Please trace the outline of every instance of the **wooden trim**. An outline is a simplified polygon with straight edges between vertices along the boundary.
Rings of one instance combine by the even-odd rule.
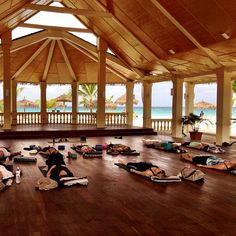
[[[55,47],[55,40],[52,40],[49,51],[47,59],[44,70],[42,78],[42,81],[45,81],[47,77],[48,73],[52,58],[54,49]]]
[[[70,62],[66,52],[63,45],[60,40],[57,40],[58,45],[63,56],[69,71],[72,77],[72,81],[77,81],[77,79],[72,66]]]
[[[51,41],[48,39],[39,47],[41,48],[38,48],[34,54],[20,67],[11,78],[12,79],[16,78],[18,75],[26,69],[29,64],[30,66],[30,64],[41,52],[49,43]]]
[[[82,9],[77,9],[62,7],[58,7],[45,5],[33,4],[27,4],[23,7],[26,9],[41,11],[55,12],[60,13],[66,13],[76,15],[88,16],[93,17],[112,17],[112,14],[108,12],[104,11],[97,11]]]
[[[21,23],[17,26],[22,27],[31,28],[40,29],[49,30],[53,30],[58,31],[56,30],[63,31],[70,31],[75,32],[88,33],[92,33],[92,31],[90,29],[84,28],[65,27],[57,26],[52,26],[36,24]]]

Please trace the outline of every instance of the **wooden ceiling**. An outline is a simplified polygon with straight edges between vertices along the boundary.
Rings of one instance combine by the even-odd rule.
[[[106,40],[110,49],[117,55],[107,54],[107,83],[121,83],[127,80],[141,81],[146,80],[155,82],[156,81],[170,80],[174,78],[183,78],[187,81],[210,81],[215,80],[215,72],[218,68],[223,67],[232,72],[236,71],[236,1],[228,0],[134,0],[68,0],[54,1],[63,4],[65,8],[49,6],[53,1],[45,0],[9,0],[0,2],[0,29],[1,33],[18,26],[29,27],[25,21],[41,10],[70,13],[76,16],[90,31]],[[40,27],[45,30],[13,41],[11,54],[12,62],[11,73],[14,80],[28,82],[38,82],[45,79],[50,83],[66,83],[75,80],[88,83],[95,83],[97,70],[97,52],[96,47],[69,33],[70,28]],[[224,38],[222,34],[227,35],[228,39]],[[2,56],[0,62],[2,63]]]

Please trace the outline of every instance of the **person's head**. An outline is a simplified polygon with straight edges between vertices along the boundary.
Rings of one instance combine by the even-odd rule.
[[[49,154],[57,153],[58,152],[56,148],[52,147],[49,147],[48,150]]]
[[[0,152],[0,157],[4,157],[4,153],[1,149]]]
[[[183,155],[182,153],[180,157],[185,160],[190,161],[192,162],[192,158],[193,159],[191,155],[187,153],[183,153]]]
[[[151,170],[155,176],[164,177],[166,176],[165,172],[158,167],[157,166],[153,166],[152,168],[151,166]]]

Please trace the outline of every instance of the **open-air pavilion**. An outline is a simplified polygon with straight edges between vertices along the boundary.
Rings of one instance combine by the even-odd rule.
[[[205,1],[185,0],[53,0],[8,0],[0,2],[0,79],[3,83],[3,113],[0,114],[1,138],[17,138],[17,131],[23,131],[19,138],[30,138],[39,130],[39,138],[58,136],[62,133],[44,134],[47,126],[55,132],[65,129],[68,138],[72,129],[85,130],[94,134],[114,136],[125,130],[129,134],[142,134],[150,135],[163,130],[171,131],[171,139],[182,139],[181,117],[194,111],[194,88],[196,84],[217,83],[216,126],[216,133],[214,137],[209,137],[210,141],[220,145],[224,142],[230,142],[230,135],[232,103],[232,82],[236,77],[236,2],[231,0],[209,0]],[[113,168],[112,159],[107,158],[101,170],[101,175],[97,176],[93,169],[100,165],[98,160],[88,163],[84,160],[77,160],[72,168],[75,172],[78,166],[83,167],[82,173],[86,175],[87,170],[91,178],[91,184],[94,188],[94,196],[92,188],[67,190],[60,195],[50,192],[44,194],[32,191],[32,182],[38,177],[37,170],[30,165],[22,168],[28,181],[26,185],[12,186],[10,202],[5,192],[0,204],[3,208],[1,226],[11,230],[4,235],[190,235],[235,235],[235,230],[231,223],[235,221],[235,187],[230,176],[209,171],[205,185],[195,185],[184,182],[181,187],[147,184],[132,175],[128,182],[129,175]],[[152,119],[151,115],[152,93],[159,93],[151,88],[153,83],[172,81],[172,119]],[[72,98],[72,112],[48,112],[46,104],[46,88],[52,84],[71,84]],[[17,84],[27,83],[40,85],[40,112],[17,112]],[[126,111],[121,113],[105,113],[105,88],[106,84],[125,84]],[[97,84],[97,97],[96,112],[78,113],[78,86],[82,84]],[[133,127],[133,101],[135,83],[142,83],[143,99],[143,126],[140,130]],[[47,23],[33,22],[32,19],[43,12],[73,15],[78,22],[78,26],[72,26],[65,21],[64,25],[50,25],[50,19],[46,19]],[[174,173],[183,163],[174,158],[174,154],[160,154],[160,164]],[[155,161],[155,151],[140,147],[146,161]],[[15,29],[22,30],[28,29],[36,31],[14,39]],[[93,35],[96,39],[96,45],[84,40],[84,35]],[[139,150],[138,137],[134,137],[135,143],[130,139],[126,142]],[[235,149],[231,147],[229,156],[223,155],[231,160],[235,159]],[[92,140],[95,144],[100,141],[109,142],[106,138]],[[5,218],[14,219],[15,225],[11,228],[11,222]],[[28,213],[23,216],[24,212],[14,208],[19,207]],[[18,194],[22,194],[18,200],[12,198]],[[21,143],[16,142],[15,147],[23,147]],[[19,225],[24,225],[21,234]],[[181,113],[185,105],[185,114]],[[50,205],[47,200],[55,203]],[[175,160],[170,165],[171,158]],[[4,207],[5,202],[9,208]],[[45,145],[45,140],[40,143]],[[3,145],[10,143],[6,141]]]
[[[126,98],[132,97],[134,84],[138,82],[143,84],[143,128],[156,127],[155,122],[151,118],[151,92],[153,83],[164,81],[172,81],[173,110],[172,114],[171,127],[173,137],[181,137],[181,126],[182,108],[184,101],[187,115],[193,110],[194,85],[200,83],[217,82],[217,115],[216,142],[220,144],[225,141],[229,142],[230,137],[231,101],[231,83],[234,78],[235,57],[234,52],[234,9],[231,3],[223,1],[208,3],[212,10],[208,15],[205,11],[206,5],[199,3],[170,3],[154,0],[149,2],[145,8],[140,1],[136,4],[131,1],[127,3],[111,3],[99,1],[4,1],[1,5],[1,46],[0,51],[1,59],[1,78],[4,83],[4,111],[1,120],[4,130],[11,129],[12,125],[17,125],[17,120],[25,120],[16,113],[16,89],[17,83],[31,83],[40,84],[41,90],[41,110],[37,118],[37,123],[42,124],[50,123],[49,118],[53,114],[47,114],[46,107],[46,90],[47,84],[71,84],[73,97],[73,108],[68,123],[79,124],[80,116],[77,111],[77,85],[85,83],[96,83],[98,87],[98,97],[97,114],[86,114],[95,117],[94,121],[97,128],[102,128],[106,126],[105,101],[104,89],[106,84],[126,84]],[[30,18],[42,11],[55,13],[65,13],[73,15],[82,23],[77,27],[54,26],[31,23]],[[132,126],[133,103],[132,99],[127,99],[125,119],[113,119],[119,122],[114,125]],[[13,30],[18,27],[33,29],[37,32],[12,40]],[[97,38],[97,46],[93,45],[82,39],[82,34],[94,34]],[[186,85],[185,102],[182,97],[184,83]],[[54,2],[60,2],[61,8]],[[114,53],[108,53],[108,49]],[[114,117],[121,114],[113,114]]]

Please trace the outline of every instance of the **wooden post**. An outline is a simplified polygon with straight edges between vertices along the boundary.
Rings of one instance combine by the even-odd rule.
[[[106,58],[107,44],[100,36],[98,39],[98,48],[97,46],[98,54],[98,79],[97,86],[98,84],[97,95],[98,99],[97,110],[97,128],[104,128],[105,126],[105,91],[106,71]]]
[[[194,84],[190,82],[186,82],[185,85],[186,90],[185,91],[185,114],[186,116],[190,114],[191,113],[193,113],[194,107],[194,90],[195,84]]]
[[[225,71],[225,69],[223,68],[219,68],[216,74],[217,78],[217,101],[216,122],[216,144],[221,146],[223,142],[230,142],[230,134],[231,122],[232,100],[232,89],[231,76],[229,72]]]
[[[78,104],[78,86],[77,81],[73,81],[71,84],[72,94],[72,124],[77,124],[77,120]]]
[[[134,98],[133,100],[134,94],[133,96],[134,82],[132,81],[128,81],[126,84],[126,106],[127,118],[127,122],[128,126],[132,126],[133,124],[133,102]]]
[[[3,56],[3,86],[4,112],[4,120],[3,129],[11,129],[12,120],[11,117],[11,76],[10,69],[11,67],[10,62],[11,64],[10,55],[10,49],[12,41],[12,33],[9,29],[9,31],[7,31],[1,35],[2,42]]]
[[[173,82],[172,97],[173,100],[172,105],[172,136],[175,137],[182,137],[182,127],[181,123],[182,113],[183,95],[183,79],[177,78],[175,78],[171,81]]]
[[[47,86],[46,81],[42,81],[40,82],[41,92],[41,122],[42,124],[46,124],[48,123],[47,116],[47,112],[46,97],[46,88]]]
[[[144,81],[143,84],[143,127],[146,128],[152,128],[151,117],[151,99],[152,87],[152,83],[151,83]]]
[[[12,125],[16,125],[17,123],[17,82],[14,78],[14,80],[12,80]]]

